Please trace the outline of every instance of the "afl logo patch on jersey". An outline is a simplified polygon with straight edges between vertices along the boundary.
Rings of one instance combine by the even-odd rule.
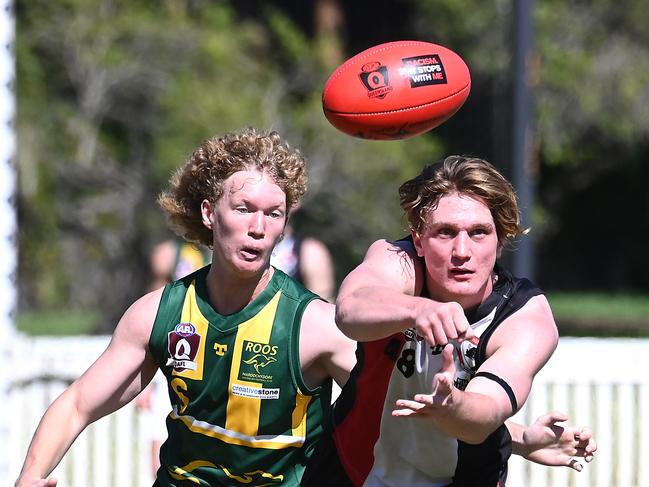
[[[174,332],[179,335],[183,337],[188,337],[193,335],[197,332],[195,326],[191,323],[178,323],[175,327]]]
[[[168,350],[169,356],[166,363],[167,366],[172,366],[176,372],[180,372],[184,370],[197,370],[196,356],[199,350],[201,340],[201,336],[196,331],[196,327],[191,323],[180,323],[175,326],[174,331],[168,333]]]

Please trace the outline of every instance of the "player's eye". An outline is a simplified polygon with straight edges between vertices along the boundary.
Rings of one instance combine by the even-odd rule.
[[[442,237],[446,237],[451,238],[455,236],[455,231],[452,229],[447,227],[443,227],[438,230],[438,235]]]
[[[473,230],[472,229],[471,235],[474,236],[483,236],[488,234],[489,232],[489,230],[487,228],[479,227]]]

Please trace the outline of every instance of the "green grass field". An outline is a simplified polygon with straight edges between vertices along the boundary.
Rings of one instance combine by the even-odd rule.
[[[639,295],[596,294],[576,293],[548,293],[548,297],[554,312],[555,318],[563,335],[592,336],[612,336],[649,337],[649,296]]]
[[[19,314],[17,321],[17,326],[20,331],[28,335],[38,335],[61,336],[91,334],[97,327],[98,317],[96,313],[84,311],[73,311],[60,309]]]

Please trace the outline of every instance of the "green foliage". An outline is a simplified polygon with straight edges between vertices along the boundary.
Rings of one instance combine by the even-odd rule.
[[[638,28],[639,18],[647,18],[639,13],[642,2],[634,1],[615,3],[601,1],[589,2],[547,0],[539,3],[536,16],[539,31],[538,44],[540,59],[538,70],[538,124],[548,162],[559,164],[585,162],[593,159],[593,151],[583,150],[584,145],[596,145],[598,140],[614,140],[623,148],[646,139],[649,132],[649,118],[645,107],[649,96],[649,51],[646,47],[649,40],[646,30]]]
[[[64,308],[96,310],[101,331],[109,331],[117,317],[146,286],[149,248],[168,233],[154,199],[174,170],[204,138],[249,125],[277,130],[309,159],[309,187],[299,222],[302,232],[318,235],[333,251],[339,279],[360,260],[368,244],[377,237],[398,237],[407,231],[396,199],[398,184],[450,150],[473,153],[504,161],[510,141],[510,117],[512,2],[508,0],[455,2],[448,0],[407,0],[386,5],[387,12],[363,1],[353,6],[366,12],[364,24],[406,8],[409,13],[406,25],[393,25],[394,31],[374,33],[383,38],[407,32],[408,36],[450,46],[466,59],[472,72],[472,92],[465,108],[439,130],[402,142],[375,142],[353,139],[333,129],[322,116],[321,89],[330,72],[350,54],[343,46],[372,43],[372,39],[353,39],[352,15],[336,30],[311,29],[300,23],[285,2],[73,0],[17,0],[17,112],[20,231],[20,308],[27,311]],[[572,194],[584,201],[600,201],[607,181],[619,181],[613,190],[629,199],[628,207],[646,208],[646,197],[631,194],[643,180],[649,127],[649,36],[645,27],[648,15],[641,0],[626,0],[617,3],[544,0],[535,3],[537,57],[532,58],[541,196],[534,214],[543,218],[536,234],[545,252],[543,270],[569,267],[583,252],[562,253],[561,248],[579,249],[587,232],[571,230],[586,219],[573,216]],[[597,210],[599,220],[614,221],[629,208],[623,206]],[[629,225],[639,234],[647,228],[649,211],[641,211]],[[638,245],[630,240],[616,252],[628,261]],[[554,270],[551,283],[568,274]],[[580,192],[597,189],[590,200]],[[614,269],[635,268],[616,263]],[[611,178],[616,171],[627,176]]]
[[[354,140],[335,131],[322,116],[320,89],[337,60],[323,54],[321,38],[310,39],[278,9],[267,5],[268,23],[238,17],[229,2],[181,3],[119,2],[69,0],[65,2],[19,2],[18,59],[19,127],[21,203],[21,277],[26,309],[57,309],[63,302],[79,309],[99,309],[104,331],[146,285],[148,247],[165,232],[163,220],[153,201],[171,174],[203,139],[248,125],[278,130],[310,160],[310,190],[304,208],[322,239],[346,257],[347,268],[360,258],[367,243],[383,233],[402,233],[394,182],[413,174],[441,148],[433,139],[419,139],[409,143],[380,144]],[[350,215],[349,207],[358,210],[343,225],[335,225]]]

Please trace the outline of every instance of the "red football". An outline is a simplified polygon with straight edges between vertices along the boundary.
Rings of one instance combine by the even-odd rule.
[[[333,72],[324,86],[322,99],[325,116],[333,126],[347,134],[365,139],[386,140],[405,139],[428,131],[444,122],[461,107],[469,95],[471,82],[469,69],[460,56],[449,49],[436,44],[418,41],[397,41],[378,45],[363,51],[346,61]]]

